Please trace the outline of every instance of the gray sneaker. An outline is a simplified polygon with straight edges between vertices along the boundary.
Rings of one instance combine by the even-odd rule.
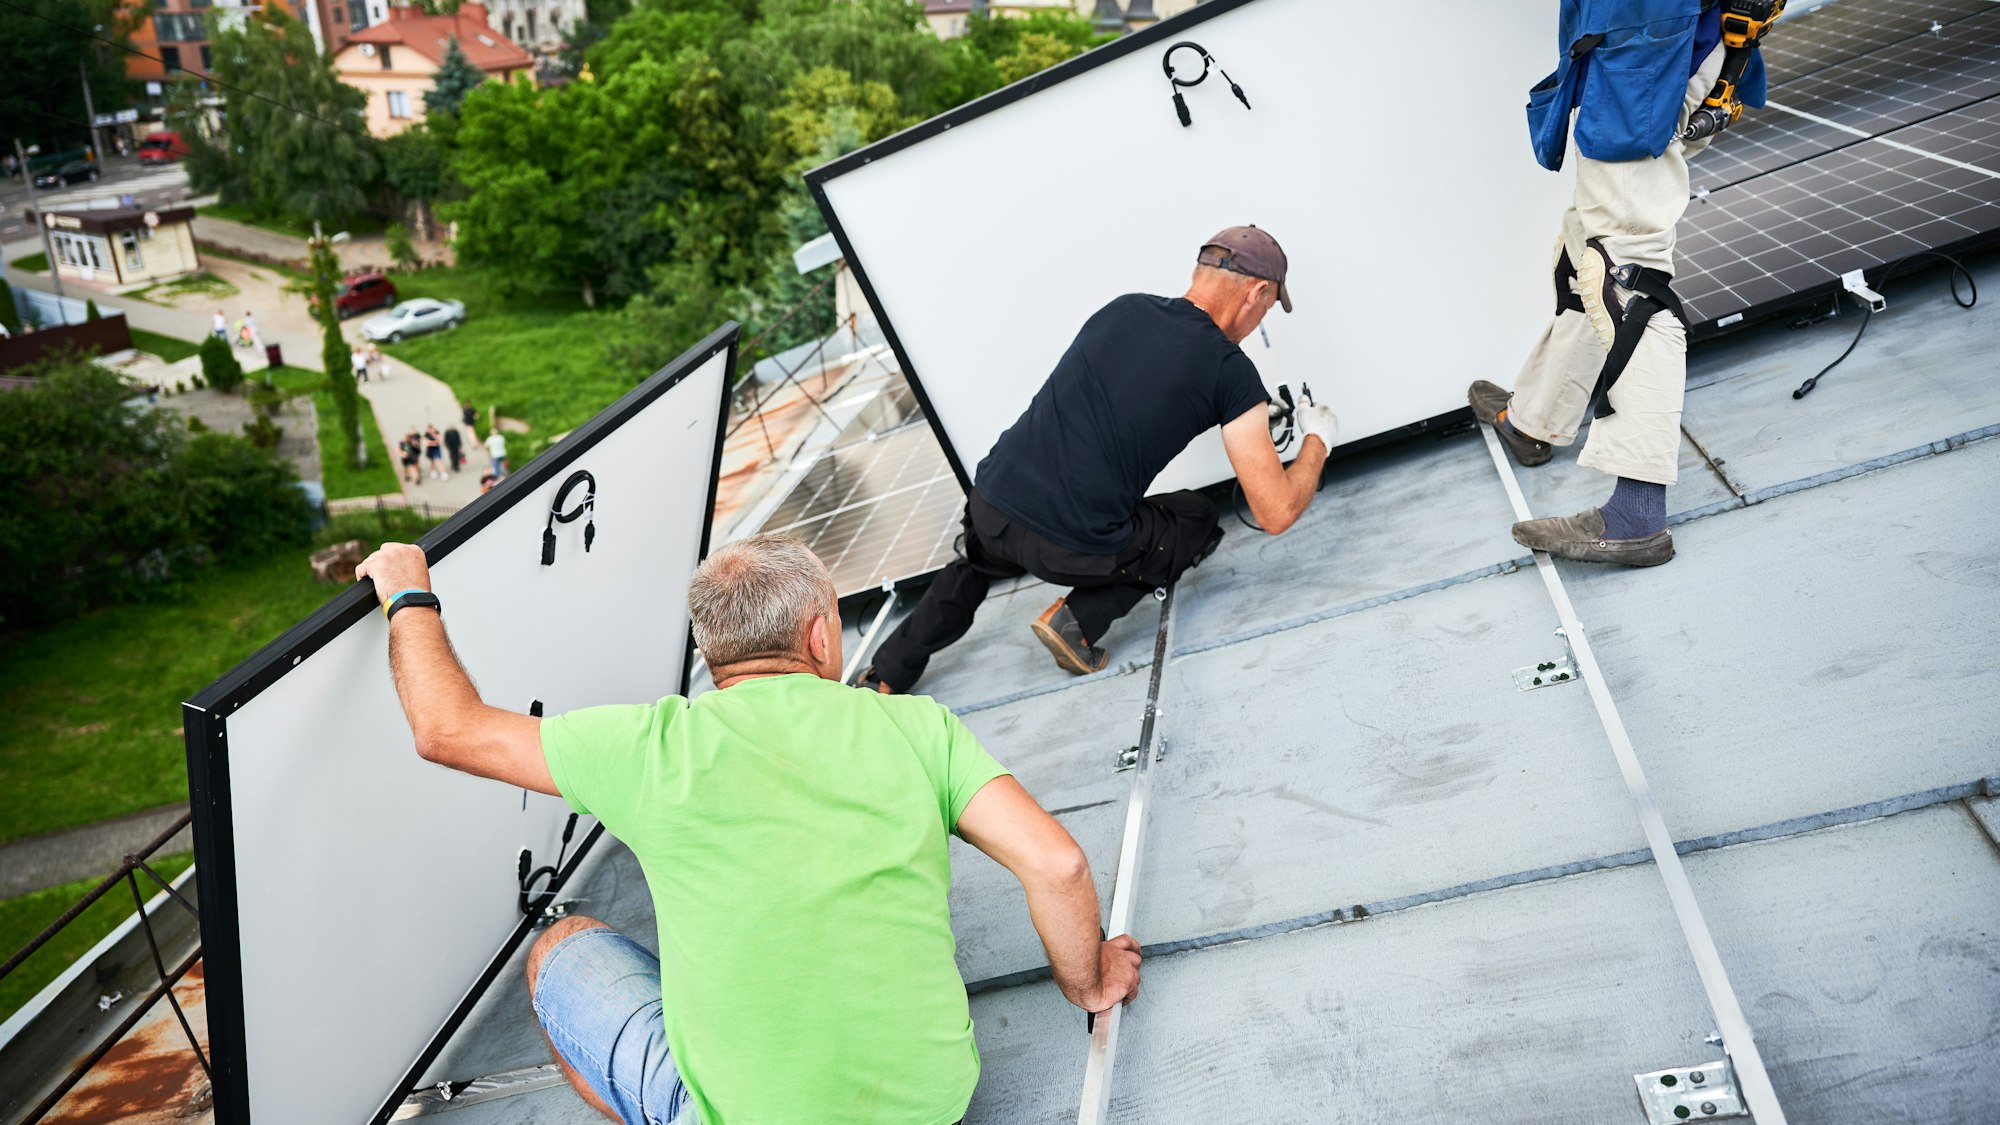
[[[1093,673],[1105,667],[1108,661],[1108,653],[1087,643],[1075,618],[1064,599],[1059,599],[1031,624],[1031,629],[1063,669],[1077,675]]]
[[[1553,448],[1550,443],[1531,438],[1498,423],[1498,415],[1507,408],[1512,396],[1510,392],[1488,381],[1480,380],[1471,384],[1468,391],[1468,400],[1477,421],[1482,424],[1494,426],[1498,435],[1516,462],[1524,467],[1532,467],[1549,461],[1553,455]]]
[[[1640,567],[1664,564],[1675,556],[1671,533],[1668,529],[1640,538],[1619,540],[1604,538],[1605,526],[1600,508],[1593,508],[1572,516],[1545,518],[1515,523],[1512,530],[1514,539],[1523,546],[1569,560]]]

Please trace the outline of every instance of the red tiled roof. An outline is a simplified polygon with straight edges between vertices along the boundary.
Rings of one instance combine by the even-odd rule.
[[[455,13],[430,16],[413,7],[390,8],[390,19],[347,36],[346,44],[365,43],[406,46],[441,66],[449,39],[456,37],[470,62],[481,70],[490,73],[521,69],[533,65],[533,56],[488,24],[485,5],[467,0]]]

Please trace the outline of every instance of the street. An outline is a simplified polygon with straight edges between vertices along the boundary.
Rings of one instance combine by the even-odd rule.
[[[134,195],[142,207],[158,207],[180,202],[190,197],[185,168],[178,163],[152,166],[140,165],[136,157],[106,156],[100,158],[101,175],[99,181],[76,184],[53,190],[43,189],[36,192],[37,200],[45,206],[74,205],[84,200]],[[0,241],[10,242],[37,234],[30,227],[24,214],[28,206],[28,186],[22,178],[0,178]]]

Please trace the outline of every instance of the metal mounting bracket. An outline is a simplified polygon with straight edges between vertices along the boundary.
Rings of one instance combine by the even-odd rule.
[[[1580,678],[1567,634],[1562,626],[1553,630],[1564,642],[1564,653],[1557,658],[1514,669],[1511,675],[1519,691],[1528,691],[1576,681]]]
[[[1873,313],[1882,312],[1886,307],[1886,299],[1866,284],[1864,271],[1856,269],[1843,274],[1841,278],[1843,289],[1848,293],[1853,295]]]
[[[1749,1116],[1737,1089],[1734,1072],[1727,1060],[1718,1060],[1710,1063],[1634,1075],[1639,1099],[1650,1125],[1677,1125],[1681,1122],[1711,1120]]]
[[[576,912],[585,902],[580,899],[570,899],[550,903],[536,918],[532,928],[538,931],[544,929],[555,922]]]

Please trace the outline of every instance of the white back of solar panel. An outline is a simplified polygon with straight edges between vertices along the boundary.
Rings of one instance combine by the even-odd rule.
[[[824,197],[928,399],[932,418],[968,473],[1026,406],[1087,316],[1121,292],[1182,293],[1201,242],[1225,226],[1252,222],[1275,234],[1289,255],[1294,314],[1275,310],[1242,346],[1272,387],[1305,383],[1339,414],[1346,443],[1464,407],[1466,384],[1480,377],[1508,385],[1552,311],[1551,251],[1569,193],[1569,177],[1541,170],[1528,147],[1525,91],[1554,67],[1555,5],[1446,0],[1400,16],[1355,0],[1255,0],[1196,23],[1201,7],[1166,25],[1163,40],[1054,83],[986,113],[823,180]],[[1198,41],[1242,87],[1253,108],[1245,110],[1219,73],[1185,92],[1193,125],[1178,123],[1161,59],[1172,41]],[[1198,440],[1157,478],[1158,489],[1205,485],[1232,475],[1216,433]],[[1199,71],[1198,55],[1182,50],[1174,60],[1184,75]]]
[[[371,613],[226,718],[250,1104],[253,1120],[301,1125],[350,1125],[370,1118],[519,919],[515,876],[519,849],[532,848],[537,866],[555,861],[566,803],[420,761],[387,665],[385,620]],[[685,587],[700,553],[728,354],[724,348],[442,559],[431,570],[452,642],[487,703],[521,712],[540,699],[549,714],[599,704],[648,702],[679,691],[686,651]],[[558,525],[555,563],[541,565],[542,536],[556,492],[569,471],[581,468],[595,476],[594,543],[584,551],[585,519]]]

